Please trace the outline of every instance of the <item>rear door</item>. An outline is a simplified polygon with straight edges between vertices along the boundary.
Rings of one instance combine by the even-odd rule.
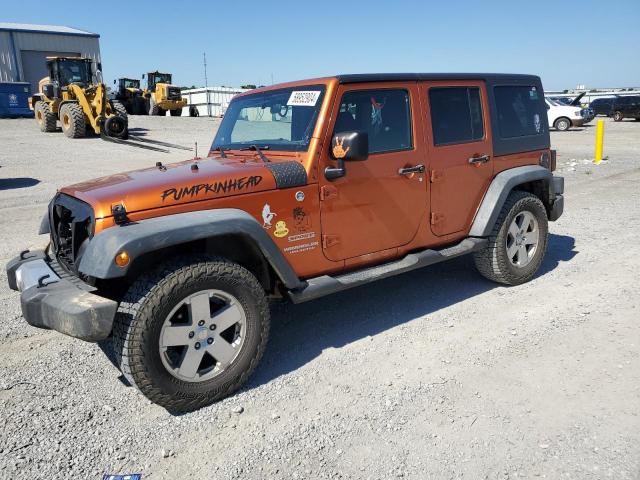
[[[479,81],[463,81],[447,82],[435,81],[422,84],[420,88],[427,109],[426,135],[429,148],[430,166],[429,178],[431,183],[431,228],[434,235],[441,236],[467,231],[493,175],[493,156],[485,82]]]

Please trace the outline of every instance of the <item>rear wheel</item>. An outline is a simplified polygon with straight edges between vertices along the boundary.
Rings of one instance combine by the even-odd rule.
[[[548,222],[546,210],[539,198],[527,192],[519,191],[513,191],[508,197],[497,220],[486,248],[474,254],[474,260],[477,268],[483,276],[493,281],[509,285],[516,285],[527,282],[535,275],[541,264],[546,250],[548,237]]]
[[[153,272],[142,276],[131,286],[121,303],[114,323],[112,343],[116,362],[128,381],[152,401],[172,411],[180,412],[194,410],[228,396],[244,383],[258,364],[267,342],[269,329],[269,310],[263,289],[255,277],[243,267],[223,259],[207,257],[187,257],[168,262]]]
[[[571,125],[571,121],[568,118],[562,117],[560,118],[559,118],[554,122],[554,126],[557,130],[561,131],[565,131],[569,129]]]
[[[182,108],[180,108],[176,109],[170,110],[170,115],[173,116],[181,116],[182,114]]]
[[[134,115],[143,115],[147,114],[145,101],[142,97],[136,96],[138,97],[134,97],[133,101],[132,110]]]
[[[86,132],[86,125],[83,111],[81,106],[76,103],[65,103],[60,109],[59,115],[63,133],[70,138],[81,138],[85,136]]]
[[[37,101],[34,108],[35,114],[35,118],[42,132],[55,132],[56,130],[57,122],[56,115],[50,111],[49,104],[42,101]]]
[[[619,111],[615,111],[613,115],[613,119],[614,121],[619,122],[623,120],[624,118],[624,117],[623,113]]]

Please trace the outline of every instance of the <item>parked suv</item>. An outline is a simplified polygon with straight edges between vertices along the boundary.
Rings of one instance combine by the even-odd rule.
[[[64,187],[53,198],[39,230],[52,240],[46,250],[24,251],[7,265],[9,287],[20,290],[23,315],[28,323],[89,341],[100,341],[129,382],[154,402],[172,411],[190,411],[229,395],[246,381],[263,355],[269,333],[269,299],[286,299],[299,303],[470,253],[481,275],[496,282],[512,286],[531,280],[540,267],[548,244],[548,222],[557,220],[563,212],[563,178],[554,176],[555,152],[551,151],[542,84],[537,76],[470,74],[365,74],[336,76],[271,86],[237,96],[230,104],[207,157],[143,169]]]
[[[615,99],[612,105],[611,112],[612,119],[617,122],[621,121],[625,118],[635,118],[637,121],[640,120],[640,96],[620,96]]]
[[[589,106],[593,111],[595,115],[602,115],[611,116],[613,103],[616,97],[603,97],[601,98],[596,98],[590,102]]]

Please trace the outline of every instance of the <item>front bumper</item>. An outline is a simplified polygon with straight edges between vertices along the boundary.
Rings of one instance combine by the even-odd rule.
[[[77,278],[66,273],[54,260],[50,259],[44,251],[38,250],[23,253],[9,262],[6,268],[10,288],[21,292],[21,305],[24,318],[32,326],[45,329],[52,329],[64,334],[84,340],[94,342],[104,339],[110,335],[118,304],[114,301],[92,293],[95,289]]]
[[[563,213],[564,207],[564,199],[563,195],[564,191],[564,178],[557,176],[553,176],[552,185],[554,192],[555,197],[549,209],[548,216],[549,221],[554,221],[558,220]]]
[[[570,118],[572,126],[577,127],[583,126],[584,125],[590,121],[592,119],[587,120],[585,117],[582,117],[578,118]]]

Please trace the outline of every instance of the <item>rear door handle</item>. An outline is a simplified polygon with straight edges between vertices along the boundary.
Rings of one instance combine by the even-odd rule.
[[[486,163],[490,160],[490,156],[485,154],[486,155],[470,157],[468,160],[469,165],[470,164],[479,164]]]
[[[400,175],[407,175],[415,173],[424,173],[425,171],[425,166],[420,164],[413,167],[400,168],[398,171],[399,176]]]

